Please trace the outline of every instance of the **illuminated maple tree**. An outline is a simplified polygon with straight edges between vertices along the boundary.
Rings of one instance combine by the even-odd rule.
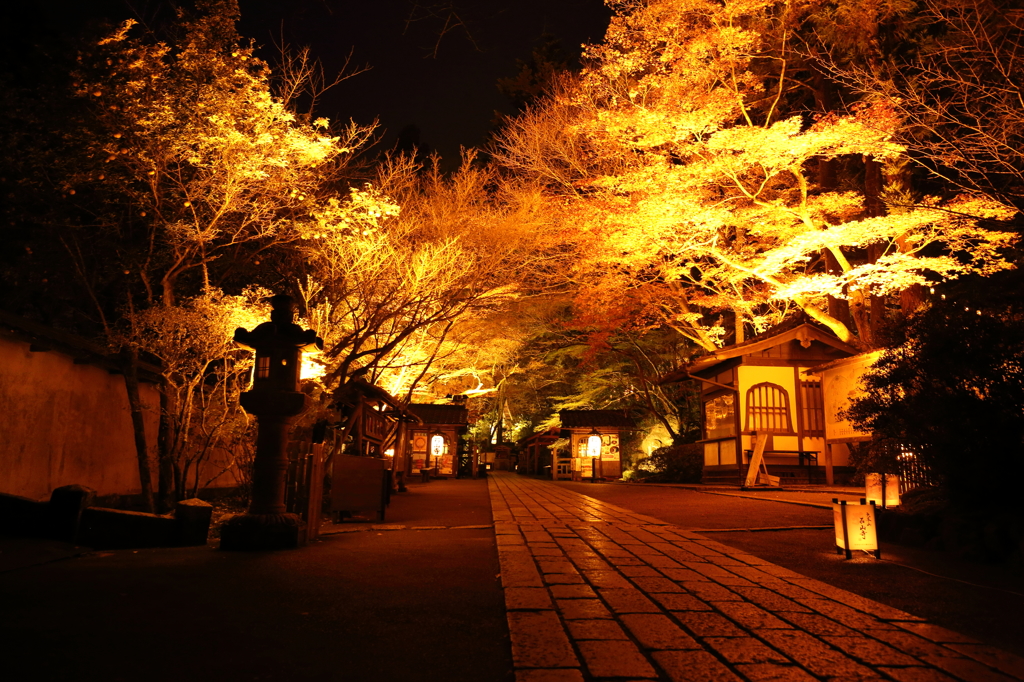
[[[799,309],[852,345],[871,345],[868,299],[971,273],[988,274],[1009,267],[999,250],[1015,241],[1012,234],[982,228],[978,221],[1009,218],[1015,210],[983,197],[965,195],[946,203],[927,198],[886,215],[871,216],[865,209],[863,192],[845,188],[828,190],[815,185],[811,168],[818,160],[854,156],[898,160],[905,149],[891,140],[899,119],[885,105],[865,106],[848,115],[829,115],[813,120],[780,109],[784,94],[792,85],[784,66],[789,53],[774,31],[773,17],[786,7],[770,0],[737,0],[721,3],[696,0],[619,3],[604,42],[587,49],[589,64],[578,80],[569,82],[544,109],[526,114],[503,135],[502,162],[546,184],[563,221],[573,226],[578,247],[573,276],[583,289],[581,301],[631,296],[638,315],[666,323],[710,351],[724,340],[723,325],[707,313],[730,314],[759,332]],[[853,324],[828,314],[828,296],[850,300]],[[767,58],[782,63],[770,72],[755,66]],[[835,261],[834,271],[825,266],[825,253]],[[866,258],[869,246],[876,246],[876,258]]]

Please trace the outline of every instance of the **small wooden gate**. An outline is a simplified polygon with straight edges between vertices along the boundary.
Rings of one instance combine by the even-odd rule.
[[[322,519],[324,483],[324,454],[323,429],[315,427],[312,440],[292,441],[289,445],[289,467],[286,492],[286,505],[289,512],[299,515],[305,523],[305,528],[299,542],[306,543],[317,539]]]

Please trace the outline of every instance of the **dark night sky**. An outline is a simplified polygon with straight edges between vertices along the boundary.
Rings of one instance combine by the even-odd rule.
[[[421,130],[421,141],[453,162],[459,147],[480,145],[491,125],[495,110],[508,110],[507,99],[496,90],[496,79],[517,73],[516,59],[528,59],[537,40],[545,32],[557,37],[568,54],[577,55],[581,43],[600,41],[611,15],[601,0],[240,0],[242,35],[269,49],[281,35],[292,45],[309,45],[330,71],[338,70],[351,50],[354,64],[371,66],[371,70],[341,83],[322,100],[318,113],[333,120],[353,118],[364,125],[378,119],[385,134],[382,146],[392,146],[399,130],[413,123]],[[7,29],[2,31],[7,59],[19,59],[26,42],[45,42],[60,34],[75,34],[88,22],[102,17],[115,22],[135,15],[153,23],[168,15],[170,3],[142,0],[53,0],[47,3],[25,2],[9,11]],[[442,35],[447,21],[452,28]]]

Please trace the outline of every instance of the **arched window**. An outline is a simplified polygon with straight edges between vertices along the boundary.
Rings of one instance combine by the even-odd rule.
[[[788,394],[781,386],[767,382],[753,385],[746,393],[746,431],[753,431],[779,433],[792,433]]]

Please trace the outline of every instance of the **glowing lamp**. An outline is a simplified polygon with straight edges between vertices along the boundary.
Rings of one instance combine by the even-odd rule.
[[[847,560],[852,558],[852,551],[859,550],[873,553],[876,558],[881,558],[877,537],[875,517],[875,503],[862,499],[859,504],[851,504],[844,500],[833,499],[833,508],[835,532],[835,545],[839,554],[845,554]]]
[[[899,486],[899,479],[897,475],[872,473],[865,476],[865,491],[867,501],[885,508],[900,505]]]
[[[601,456],[602,442],[601,436],[597,431],[595,427],[594,429],[587,439],[587,456],[593,458],[598,458]]]
[[[446,450],[446,445],[444,436],[440,433],[436,433],[431,436],[430,445],[430,454],[433,459],[433,464],[435,468],[438,466],[438,462]]]

